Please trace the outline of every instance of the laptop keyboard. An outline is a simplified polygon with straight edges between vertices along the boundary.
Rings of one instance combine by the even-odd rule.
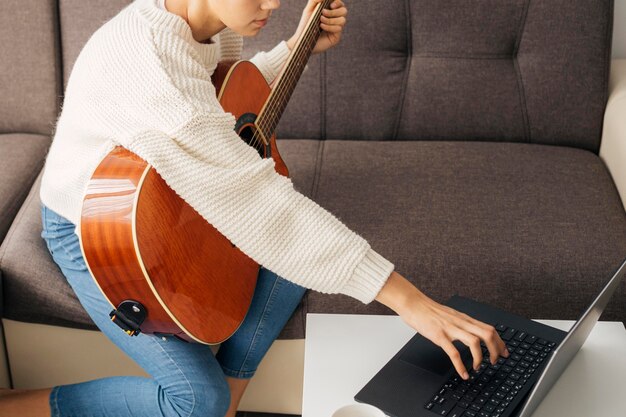
[[[471,369],[468,373],[470,378],[464,381],[455,371],[439,390],[423,407],[440,416],[455,417],[501,417],[506,410],[507,406],[513,402],[518,394],[555,347],[556,343],[545,340],[529,334],[524,331],[505,326],[497,323],[495,327],[510,353],[509,358],[500,357],[495,365],[491,365],[489,358],[489,351],[482,340],[480,344],[483,354],[483,360],[478,370]]]

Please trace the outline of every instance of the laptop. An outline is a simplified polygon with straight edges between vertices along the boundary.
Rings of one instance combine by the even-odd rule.
[[[477,372],[472,367],[473,360],[469,347],[457,340],[453,343],[459,351],[470,376],[469,380],[464,380],[459,376],[450,359],[443,349],[418,333],[408,341],[354,397],[355,401],[370,404],[380,409],[391,417],[432,417],[436,416],[459,417],[530,417],[584,343],[626,272],[626,259],[599,294],[568,332],[545,325],[480,302],[456,295],[452,296],[445,304],[478,320],[494,326],[509,350],[509,358],[500,357],[496,365],[491,365],[485,343],[481,340],[483,360]]]

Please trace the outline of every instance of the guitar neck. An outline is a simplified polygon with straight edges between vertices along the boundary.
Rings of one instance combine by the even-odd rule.
[[[264,106],[257,116],[256,123],[257,128],[261,130],[265,138],[270,138],[275,130],[278,123],[304,69],[321,33],[320,22],[321,13],[324,8],[328,8],[331,0],[324,0],[317,5],[305,28],[296,43],[288,58],[286,63],[277,78],[274,86]]]

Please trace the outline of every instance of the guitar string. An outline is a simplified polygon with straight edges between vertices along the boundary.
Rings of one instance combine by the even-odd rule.
[[[281,104],[288,91],[294,89],[290,88],[285,88],[283,89],[279,88],[274,92],[273,97],[265,111],[276,110],[275,104]],[[293,60],[301,67],[307,55],[304,52],[306,48],[299,48],[294,56]],[[294,71],[298,67],[292,66],[285,71],[284,79],[292,83],[295,79]],[[307,32],[302,41],[302,43],[311,43],[311,39],[315,34],[315,30]],[[261,129],[261,132],[265,132],[268,126],[266,122],[265,123],[263,118],[257,126]],[[315,18],[317,21],[321,9],[318,9],[318,13],[316,13]],[[252,138],[256,138],[257,134],[256,130]],[[256,146],[257,142],[255,139],[252,146]],[[286,87],[290,87],[293,85],[289,85]]]
[[[283,99],[290,90],[293,91],[292,87],[283,89],[279,88],[274,93],[273,100],[265,110],[277,110],[272,106],[276,103],[281,104]],[[256,148],[261,137],[259,131],[260,128],[264,133],[267,127],[267,126],[262,119],[258,125],[251,139],[252,146]],[[303,62],[303,58],[311,54],[304,54],[305,48],[299,48],[294,56],[293,60],[297,62],[301,68]],[[315,30],[308,31],[301,43],[307,42],[310,43],[312,37],[317,35],[318,37],[321,30],[318,26]],[[291,68],[295,70],[295,66],[288,68],[283,77],[288,81],[292,82],[296,79]],[[315,15],[315,20],[319,22],[318,18],[324,6],[322,5]]]
[[[277,110],[273,107],[273,103],[279,103],[279,100],[282,100],[286,94],[288,89],[284,89],[278,88],[274,93],[273,98],[266,110]],[[257,136],[260,140],[260,133],[256,135],[260,128],[262,132],[266,132],[267,126],[262,119],[257,126],[257,129],[254,133],[251,141],[254,148],[258,143]],[[304,48],[299,48],[294,56],[293,60],[301,66],[302,66],[302,58],[304,58]],[[293,82],[294,76],[292,69],[293,67],[295,70],[295,66],[288,68],[283,77],[283,79],[288,81]],[[302,42],[309,42],[315,31],[309,31],[305,36]]]
[[[269,103],[268,108],[272,110],[276,110],[273,106],[276,104],[280,105],[285,104],[283,99],[286,94],[294,90],[290,88],[284,89],[278,88],[275,95],[278,99],[273,101]],[[300,68],[304,65],[301,65],[307,60],[309,55],[310,55],[310,51],[306,53],[304,52],[306,48],[301,48],[296,51],[296,55],[294,56],[294,60],[298,62]],[[319,36],[319,31],[316,35],[315,30],[312,30],[307,33],[303,39],[302,43],[308,43],[310,48],[312,45],[312,37]],[[294,66],[286,71],[286,77],[289,81],[293,81],[295,77],[293,73],[298,67]],[[302,71],[299,71],[301,76]]]
[[[288,69],[285,74],[285,80],[292,82],[284,89],[278,88],[265,111],[272,111],[277,113],[276,110],[283,111],[287,103],[286,102],[285,97],[293,92],[294,87],[294,78],[296,82],[304,70],[300,70],[310,54],[310,50],[314,47],[315,38],[319,37],[320,28],[316,25],[315,29],[308,32],[303,39],[302,43],[309,48],[309,52],[305,52],[307,48],[300,48],[296,53],[294,59],[299,65],[300,67],[292,66],[292,69]],[[276,122],[276,117],[268,119],[263,117],[260,121],[259,126],[262,132],[266,132],[268,127],[272,127],[272,122]],[[322,9],[319,9],[315,16],[316,21],[318,19]],[[298,72],[297,77],[294,75],[297,70]]]

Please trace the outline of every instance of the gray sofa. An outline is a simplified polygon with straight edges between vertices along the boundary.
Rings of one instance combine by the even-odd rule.
[[[395,265],[397,270],[433,299],[443,303],[456,292],[530,318],[575,320],[626,257],[626,173],[623,167],[626,157],[626,61],[611,61],[613,0],[471,2],[422,0],[376,2],[366,0],[348,3],[348,21],[340,45],[321,55],[312,56],[277,129],[278,146],[297,189],[339,217]],[[59,379],[33,380],[35,353],[25,358],[22,347],[29,340],[49,341],[36,334],[74,336],[98,332],[51,259],[40,236],[39,191],[40,174],[73,62],[90,34],[127,4],[129,0],[11,0],[0,3],[0,38],[4,59],[0,61],[0,223],[3,318],[10,368],[15,386],[35,386],[72,379],[59,369]],[[306,313],[395,314],[378,302],[365,305],[350,297],[309,291],[276,342],[304,340]],[[245,38],[244,60],[292,35],[305,2],[284,2],[257,38]],[[626,281],[619,288],[600,320],[626,321]],[[242,402],[243,409],[298,413],[297,399],[290,403]],[[42,347],[41,356],[56,358],[54,349]],[[86,373],[75,379],[87,379],[97,374]],[[54,333],[72,329],[84,333]]]

